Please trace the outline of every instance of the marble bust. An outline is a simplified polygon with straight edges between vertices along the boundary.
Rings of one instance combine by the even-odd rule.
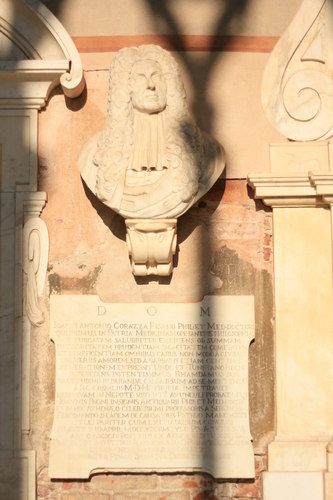
[[[104,130],[92,136],[83,146],[78,156],[78,163],[82,177],[89,188],[101,201],[126,219],[166,219],[177,218],[185,212],[212,187],[223,171],[225,164],[225,154],[221,145],[213,138],[199,129],[190,117],[187,106],[185,90],[177,63],[169,53],[158,46],[148,45],[137,48],[126,48],[119,51],[111,63],[107,118]]]

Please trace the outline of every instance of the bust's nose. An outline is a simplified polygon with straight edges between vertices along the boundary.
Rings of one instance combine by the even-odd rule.
[[[151,77],[148,77],[147,80],[147,88],[151,90],[155,90],[155,85]]]

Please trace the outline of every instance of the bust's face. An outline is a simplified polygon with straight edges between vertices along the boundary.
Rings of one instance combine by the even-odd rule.
[[[151,60],[142,60],[133,65],[131,73],[131,95],[133,108],[140,112],[149,114],[161,112],[166,108],[166,101],[167,89],[165,80],[163,76],[161,68],[159,64]]]

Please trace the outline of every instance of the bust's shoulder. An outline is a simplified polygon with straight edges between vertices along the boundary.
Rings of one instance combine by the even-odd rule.
[[[77,158],[77,162],[82,177],[89,188],[93,192],[95,192],[95,188],[97,167],[93,164],[93,159],[97,151],[97,147],[98,141],[101,135],[102,131],[98,131],[85,142],[79,152]]]
[[[205,154],[204,171],[202,172],[201,183],[209,183],[210,187],[215,183],[218,178],[222,173],[225,167],[226,159],[226,155],[225,151],[223,147],[214,137],[207,133],[202,132],[204,140]]]

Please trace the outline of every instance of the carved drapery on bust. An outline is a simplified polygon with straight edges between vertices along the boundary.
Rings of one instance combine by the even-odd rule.
[[[82,177],[89,188],[101,201],[127,219],[151,221],[156,219],[169,221],[180,216],[208,191],[220,176],[225,166],[225,154],[223,148],[215,139],[201,131],[194,123],[188,112],[185,90],[177,63],[167,51],[154,45],[147,45],[137,48],[133,47],[120,50],[111,64],[107,119],[104,130],[91,137],[83,146],[78,156],[78,163]],[[151,250],[147,253],[146,274],[160,274],[157,270],[160,265],[171,274],[173,266],[152,256]],[[142,276],[143,247],[138,251],[129,247],[134,275],[136,267],[133,261],[134,255],[141,254],[140,267]],[[170,249],[161,253],[172,256],[175,248],[175,238],[158,239],[170,243]],[[141,237],[136,242],[147,240]],[[132,238],[128,232],[128,242]]]
[[[177,64],[168,52],[157,46],[150,45],[120,50],[113,60],[110,71],[110,83],[107,122],[103,131],[91,137],[83,146],[78,157],[78,162],[82,176],[89,188],[101,201],[126,218],[168,218],[179,217],[210,189],[222,172],[225,164],[223,149],[217,141],[203,132],[195,125],[188,112],[184,87]]]
[[[262,101],[265,112],[269,120],[277,130],[290,139],[299,141],[322,140],[333,136],[333,60],[332,56],[333,38],[333,6],[331,0],[304,0],[299,10],[291,24],[283,35],[273,51],[266,67],[262,87]]]

